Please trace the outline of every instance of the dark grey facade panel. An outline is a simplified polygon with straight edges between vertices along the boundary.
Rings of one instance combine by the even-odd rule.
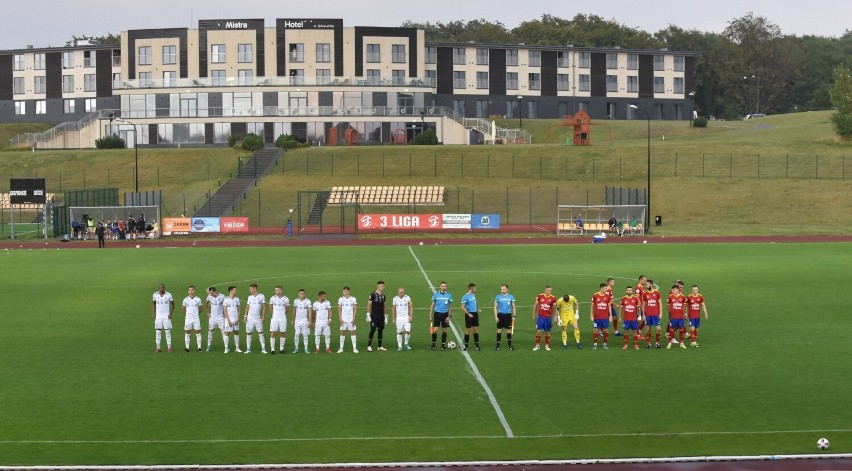
[[[355,76],[364,76],[363,37],[403,37],[408,39],[407,49],[409,77],[418,77],[419,73],[418,66],[418,58],[417,29],[413,28],[371,27],[360,27],[356,26],[354,29],[355,35]]]
[[[437,51],[437,94],[453,94],[453,49],[448,47],[439,47]]]
[[[148,127],[149,132],[148,133],[149,138],[148,143],[149,146],[153,145],[157,145],[159,140],[158,131],[158,124],[149,124]]]
[[[495,96],[506,95],[506,49],[489,49],[489,91],[490,95]]]
[[[213,144],[215,137],[215,123],[205,123],[204,127],[205,131],[205,144]]]
[[[591,66],[590,70],[591,88],[591,97],[606,97],[606,75],[607,71],[606,66],[606,53],[591,53]]]
[[[388,106],[388,97],[387,93],[383,92],[374,92],[372,95],[372,103],[374,107]]]
[[[264,143],[269,144],[274,143],[277,136],[274,135],[274,122],[264,122]]]
[[[557,51],[545,51],[541,51],[541,96],[557,96]]]
[[[639,86],[639,98],[654,98],[654,57],[651,55],[644,54],[639,56],[638,84]]]
[[[333,97],[333,92],[327,91],[322,92],[318,92],[318,106],[334,106]]]
[[[0,55],[0,100],[13,100],[13,55],[7,54],[5,55]],[[4,143],[0,143],[1,147]]]
[[[170,94],[164,93],[157,93],[155,97],[156,117],[168,117],[170,113],[171,102],[170,101]]]
[[[98,50],[95,52],[96,64],[96,97],[110,97],[113,95],[112,90],[112,50]]]
[[[263,92],[262,99],[262,106],[267,107],[278,107],[278,94],[274,92]]]
[[[136,72],[136,41],[143,39],[153,39],[174,38],[178,38],[179,74],[180,78],[188,78],[188,61],[187,28],[167,28],[165,29],[157,29],[135,30],[128,31],[128,53],[129,57],[122,59],[127,61],[128,67],[128,79],[132,80],[137,79]],[[206,55],[202,54],[199,59],[199,65],[203,60],[206,68]]]
[[[234,135],[242,134],[246,134],[247,130],[247,123],[241,122],[234,122],[232,123],[231,124],[231,134]]]
[[[45,54],[45,79],[46,83],[45,88],[47,100],[48,99],[62,98],[62,77],[61,52],[53,52]]]

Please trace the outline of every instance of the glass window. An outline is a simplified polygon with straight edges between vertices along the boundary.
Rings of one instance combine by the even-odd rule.
[[[476,100],[476,118],[488,118],[489,114],[489,100]]]
[[[367,44],[367,53],[366,62],[371,63],[376,63],[381,61],[381,48],[379,44]]]
[[[392,47],[392,63],[404,63],[406,60],[405,45],[401,44],[393,44]]]
[[[639,63],[638,54],[628,54],[627,57],[627,69],[630,70],[638,70],[639,66]]]
[[[46,81],[45,76],[35,76],[34,79],[34,93],[41,94],[45,93],[45,89]]]
[[[518,100],[507,100],[506,105],[506,115],[505,113],[506,118],[513,118],[518,117],[519,104]]]
[[[489,48],[476,48],[476,65],[489,65]]]
[[[489,72],[476,72],[476,83],[478,89],[489,89]]]
[[[665,56],[663,55],[655,55],[654,58],[654,70],[657,71],[661,71],[665,70]]]
[[[425,64],[437,64],[437,47],[431,46],[427,46],[425,54]]]
[[[316,73],[317,85],[327,85],[331,83],[331,73],[330,69],[316,69]]]
[[[139,46],[138,49],[138,65],[152,65],[152,51],[150,46]]]
[[[569,67],[569,55],[568,51],[558,51],[557,54],[557,66],[560,67]]]
[[[211,47],[211,63],[222,63],[226,62],[226,46],[223,44],[213,44]]]
[[[425,77],[427,81],[430,86],[436,86],[437,80],[437,71],[435,70],[426,70],[425,73]]]
[[[674,56],[674,70],[677,71],[681,72],[685,70],[685,57],[683,56]]]
[[[663,77],[654,77],[654,93],[665,93],[665,78]]]
[[[381,77],[379,69],[367,69],[367,83],[370,85],[379,85]]]
[[[618,68],[618,64],[617,55],[616,53],[607,53],[606,56],[606,68],[609,69],[616,69]]]
[[[74,75],[62,75],[62,93],[69,93],[74,91]]]
[[[26,102],[22,101],[16,101],[14,102],[15,108],[15,114],[18,115],[25,115],[26,113]]]
[[[541,90],[541,73],[528,73],[528,85],[529,89],[534,90]]]
[[[66,99],[63,103],[64,113],[67,114],[74,114],[75,112],[75,100],[73,99]]]
[[[565,91],[569,90],[569,74],[557,74],[557,90],[561,91]]]
[[[518,90],[518,73],[514,72],[506,72],[506,86],[507,90]]]
[[[537,50],[529,50],[528,53],[528,66],[533,67],[541,67],[541,51]]]
[[[296,85],[304,85],[304,69],[290,69],[290,80],[291,84]]]
[[[329,43],[316,43],[316,62],[331,62],[331,48]]]
[[[253,69],[238,69],[238,85],[243,86],[248,86],[252,85],[253,81]]]
[[[14,77],[13,82],[13,94],[25,94],[25,81],[24,77]]]
[[[45,114],[47,113],[46,106],[46,101],[44,100],[39,100],[35,102],[35,114]]]
[[[606,75],[606,92],[618,92],[618,77],[615,75]]]
[[[464,117],[466,117],[466,100],[462,99],[456,99],[454,100],[453,101],[453,108],[455,112],[456,113]]]
[[[96,74],[84,74],[84,92],[92,92],[96,91]]]
[[[674,93],[679,94],[683,94],[684,92],[684,78],[680,77],[675,77],[674,80]]]
[[[177,64],[177,59],[176,46],[172,45],[162,46],[162,64],[166,65],[173,64]]]
[[[86,113],[97,111],[96,99],[94,98],[86,98],[88,99],[84,99],[84,108]]]
[[[533,119],[539,118],[539,101],[531,100],[526,101],[527,105],[527,117]]]
[[[457,65],[461,65],[466,64],[466,48],[453,48],[453,63]]]
[[[453,85],[455,89],[465,89],[467,86],[466,79],[466,75],[465,71],[453,71]]]
[[[639,91],[638,80],[638,76],[628,76],[627,79],[627,92],[636,93]]]
[[[61,65],[65,69],[74,67],[73,52],[68,51],[62,52]]]
[[[163,87],[172,87],[176,86],[177,77],[177,73],[174,71],[163,71]]]
[[[84,51],[83,53],[84,63],[84,67],[95,67],[96,65],[96,55],[94,51]]]
[[[392,72],[392,85],[403,85],[405,82],[405,69],[393,69]]]
[[[43,53],[38,53],[34,54],[34,69],[37,70],[44,70],[45,68],[45,54]]]
[[[218,69],[211,71],[211,84],[214,86],[226,86],[226,71]]]
[[[506,66],[518,66],[518,49],[506,49]]]
[[[238,63],[253,63],[253,44],[238,44]]]
[[[138,75],[139,79],[139,83],[140,87],[152,87],[153,85],[152,76],[152,72],[140,72]]]
[[[580,76],[579,74],[579,88],[578,86],[579,91],[590,91],[590,75],[585,74],[581,74]]]
[[[22,54],[15,54],[13,57],[13,70],[18,71],[24,70],[25,66],[25,62],[24,55]]]
[[[582,68],[590,68],[590,53],[588,52],[580,52],[579,55],[579,67]]]

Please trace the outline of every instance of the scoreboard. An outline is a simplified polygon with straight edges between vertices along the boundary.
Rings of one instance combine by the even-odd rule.
[[[46,198],[45,178],[14,178],[10,180],[10,204],[46,204]]]

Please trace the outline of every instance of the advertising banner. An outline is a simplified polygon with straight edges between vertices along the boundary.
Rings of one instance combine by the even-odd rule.
[[[360,214],[358,218],[358,229],[364,231],[391,231],[406,230],[433,231],[442,229],[442,214]]]
[[[191,232],[196,233],[216,233],[220,232],[220,218],[193,218],[191,225]]]
[[[500,229],[500,214],[471,214],[471,228],[476,229]]]
[[[161,230],[163,236],[174,235],[188,235],[191,230],[191,222],[190,218],[164,218],[162,221],[162,226]]]
[[[471,214],[442,214],[442,225],[444,229],[471,229]]]
[[[220,220],[221,233],[247,233],[249,230],[249,221],[247,217],[222,217]]]

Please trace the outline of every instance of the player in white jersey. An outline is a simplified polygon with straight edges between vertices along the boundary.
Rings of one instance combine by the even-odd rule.
[[[396,326],[397,332],[397,337],[398,351],[403,351],[403,346],[410,351],[411,348],[409,344],[411,327],[411,323],[413,319],[413,305],[410,297],[405,294],[404,288],[400,287],[397,295],[392,300],[392,313],[393,321]]]
[[[210,352],[214,330],[218,328],[220,330],[226,350],[228,347],[228,338],[226,334],[224,315],[224,304],[225,296],[217,291],[215,287],[212,286],[208,288],[208,295],[206,299],[206,309],[208,320],[208,331],[206,352]]]
[[[330,302],[326,298],[326,293],[323,291],[318,291],[318,300],[314,302],[312,306],[313,314],[313,322],[315,329],[315,353],[320,353],[320,344],[321,336],[325,336],[326,353],[331,353],[330,345],[331,331],[330,327],[331,321],[331,316],[330,312],[331,308]]]
[[[340,325],[340,347],[337,353],[343,353],[346,330],[350,333],[353,350],[353,353],[358,353],[356,334],[357,301],[355,297],[351,296],[351,289],[346,285],[343,289],[343,294],[338,301],[338,313]]]
[[[155,352],[159,353],[161,341],[162,333],[165,332],[168,353],[172,351],[171,338],[171,331],[172,325],[171,321],[175,305],[172,295],[165,290],[165,285],[161,283],[157,292],[153,293],[152,308],[152,315],[154,322],[156,347]]]
[[[240,299],[236,296],[237,292],[237,288],[233,286],[228,286],[228,295],[223,302],[223,306],[225,310],[225,335],[229,336],[233,333],[235,350],[237,353],[242,352],[239,346],[239,329],[240,307]],[[229,353],[229,343],[226,339],[225,346],[225,353]]]
[[[286,313],[286,309],[290,304],[289,299],[283,295],[283,287],[279,285],[274,288],[275,294],[270,298],[269,303],[272,307],[272,316],[270,330],[270,353],[276,354],[275,343],[276,336],[280,337],[280,353],[285,353],[285,347],[287,324]]]
[[[254,331],[258,332],[259,339],[263,354],[267,353],[263,328],[265,319],[266,307],[266,300],[264,295],[258,292],[256,283],[249,286],[250,294],[247,298],[244,319],[246,327],[246,347],[245,354],[251,353],[251,335]]]
[[[185,320],[184,330],[185,334],[185,352],[190,352],[191,337],[191,333],[194,333],[196,337],[197,351],[202,353],[201,342],[201,327],[200,314],[203,303],[200,297],[196,296],[194,286],[190,285],[188,288],[188,296],[184,298],[182,303]]]
[[[305,297],[305,289],[300,289],[298,293],[298,298],[293,301],[293,310],[294,340],[295,348],[293,353],[299,353],[299,335],[303,337],[304,348],[305,354],[309,353],[309,342],[310,328],[312,305],[311,301]]]

